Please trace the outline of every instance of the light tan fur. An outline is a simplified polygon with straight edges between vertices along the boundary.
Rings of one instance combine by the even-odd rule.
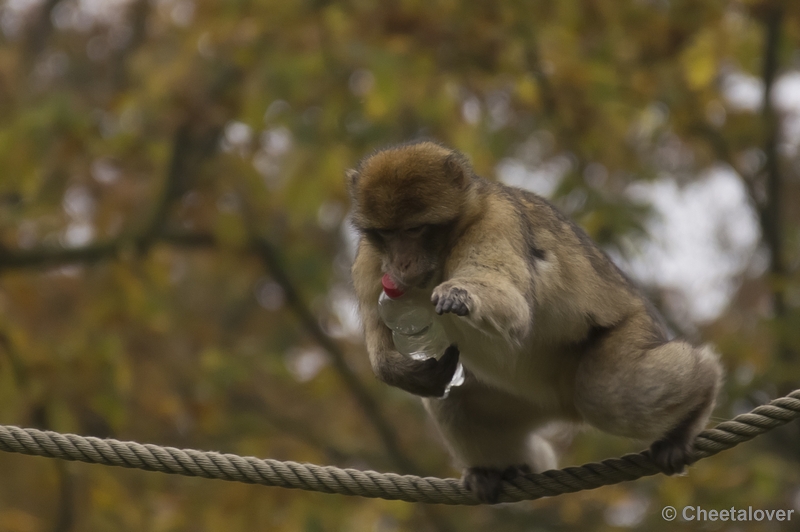
[[[454,456],[467,467],[464,481],[482,500],[495,501],[501,479],[538,462],[530,454],[530,434],[553,421],[586,422],[612,434],[655,441],[650,451],[666,473],[682,470],[693,437],[702,429],[713,407],[723,371],[712,351],[669,339],[654,308],[583,231],[537,195],[477,177],[461,154],[428,141],[387,148],[370,156],[347,174],[355,226],[362,234],[352,273],[372,366],[379,379],[421,396]],[[381,321],[377,309],[383,273],[389,273],[400,286],[426,289],[454,346],[439,360],[416,361],[395,351],[389,330]],[[468,373],[466,383],[441,397],[459,359]],[[541,452],[542,438],[535,441]]]

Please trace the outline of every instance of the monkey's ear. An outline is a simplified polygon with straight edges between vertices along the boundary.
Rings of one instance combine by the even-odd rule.
[[[451,179],[453,183],[462,188],[466,183],[466,171],[462,162],[457,154],[453,153],[445,158],[444,165],[445,174]]]
[[[348,169],[346,172],[346,184],[348,189],[352,191],[357,183],[359,176],[358,171],[354,169]]]

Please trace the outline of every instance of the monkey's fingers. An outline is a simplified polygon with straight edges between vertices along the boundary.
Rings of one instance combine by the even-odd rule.
[[[432,294],[431,300],[435,307],[435,311],[440,315],[446,312],[451,312],[459,316],[464,316],[470,313],[470,304],[472,300],[470,294],[466,289],[453,286],[443,289],[440,285]]]

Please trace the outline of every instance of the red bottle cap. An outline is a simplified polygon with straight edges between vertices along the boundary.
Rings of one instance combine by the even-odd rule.
[[[404,295],[404,291],[398,288],[394,282],[388,274],[384,274],[381,281],[384,292],[389,298],[395,299],[400,297]]]

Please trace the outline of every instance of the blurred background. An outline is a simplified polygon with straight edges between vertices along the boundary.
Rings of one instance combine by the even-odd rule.
[[[227,0],[3,0],[0,4],[0,423],[278,459],[437,476],[458,476],[417,399],[374,379],[360,335],[348,273],[355,243],[348,222],[343,172],[376,147],[426,135],[464,151],[481,175],[541,193],[580,223],[651,296],[678,335],[717,346],[728,376],[713,420],[729,418],[800,386],[800,4],[793,0],[510,0],[501,2],[442,0]],[[695,465],[686,477],[658,477],[559,497],[492,508],[427,506],[194,479],[0,453],[0,531],[229,531],[674,530],[660,515],[663,505],[800,510],[800,431],[797,423]],[[646,445],[586,430],[567,451],[561,465],[573,465],[640,450]],[[708,530],[779,530],[774,525],[707,522]]]

